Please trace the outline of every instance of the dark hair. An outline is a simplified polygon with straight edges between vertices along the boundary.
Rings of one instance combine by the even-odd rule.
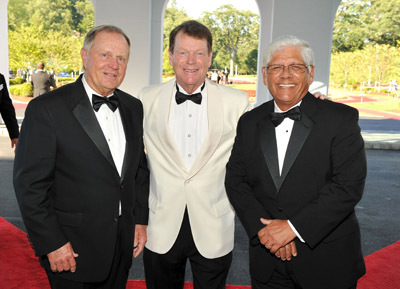
[[[41,61],[37,64],[37,68],[41,70],[43,70],[45,66],[45,64]]]
[[[212,35],[209,29],[204,25],[194,20],[190,20],[184,22],[172,30],[169,37],[169,51],[173,54],[174,50],[176,35],[181,31],[186,34],[192,37],[199,39],[203,39],[207,40],[208,53],[212,53]]]
[[[89,52],[91,47],[93,44],[95,38],[98,33],[104,31],[112,33],[116,33],[122,35],[126,40],[128,44],[128,47],[130,47],[130,40],[128,36],[124,33],[122,29],[116,26],[112,25],[101,25],[93,28],[89,31],[85,37],[83,45],[83,49]]]

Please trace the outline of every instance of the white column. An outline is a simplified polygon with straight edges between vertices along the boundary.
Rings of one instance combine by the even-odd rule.
[[[130,57],[127,72],[124,80],[120,88],[130,94],[137,96],[141,88],[149,83],[151,51],[150,43],[151,35],[151,1],[145,0],[121,0],[117,1],[101,0],[93,0],[95,11],[95,25],[108,24],[112,24],[122,28],[131,40],[131,46]]]
[[[336,12],[341,0],[327,0],[323,1],[317,0],[304,0],[300,1],[294,0],[256,0],[259,6],[261,19],[260,34],[257,94],[257,105],[271,99],[263,87],[262,75],[261,70],[263,53],[265,49],[271,41],[282,35],[293,35],[309,42],[315,54],[316,63],[316,67],[313,84],[311,90],[319,91],[325,94],[328,93],[330,62],[332,39],[332,29]]]
[[[7,87],[9,87],[8,84],[9,68],[8,45],[8,1],[10,0],[0,0],[0,40],[1,38],[0,45],[0,73],[2,73],[3,74],[5,78],[7,83]]]

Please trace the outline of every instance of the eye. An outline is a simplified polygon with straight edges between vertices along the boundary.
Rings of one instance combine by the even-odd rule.
[[[103,53],[102,56],[102,57],[106,58],[107,57],[107,53]]]
[[[121,62],[123,62],[125,60],[124,57],[120,56],[119,58],[118,56],[118,60]]]

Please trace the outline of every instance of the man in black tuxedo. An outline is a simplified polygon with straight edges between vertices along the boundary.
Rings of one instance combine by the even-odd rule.
[[[366,272],[361,250],[360,231],[354,208],[362,196],[366,175],[366,161],[363,141],[358,124],[358,111],[345,105],[314,98],[308,91],[314,72],[314,55],[307,42],[288,35],[273,42],[265,52],[262,69],[264,81],[273,97],[270,101],[243,115],[238,123],[237,134],[230,159],[227,165],[226,186],[228,196],[250,238],[250,270],[253,289],[272,288],[343,289],[356,288],[357,280]]]
[[[50,91],[50,87],[57,88],[55,81],[53,76],[48,74],[44,69],[45,66],[43,62],[39,62],[37,66],[37,68],[36,72],[32,75],[31,80],[31,82],[33,86],[33,97],[36,97],[40,95]]]
[[[120,28],[109,25],[94,27],[86,36],[81,53],[85,72],[76,82],[62,87],[32,100],[27,108],[15,159],[14,172],[14,187],[27,231],[37,255],[48,276],[52,288],[125,288],[132,259],[140,254],[146,241],[146,226],[148,218],[148,187],[149,177],[142,138],[143,112],[141,101],[117,89],[124,78],[129,57],[130,41]]]
[[[3,75],[0,72],[0,112],[9,134],[11,141],[11,148],[16,148],[18,142],[19,132],[18,122],[17,122],[15,110],[8,92],[6,81]]]

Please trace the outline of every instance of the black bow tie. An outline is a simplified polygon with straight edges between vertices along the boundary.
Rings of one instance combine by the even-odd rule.
[[[114,113],[117,108],[118,106],[118,100],[116,96],[114,95],[113,95],[109,97],[104,97],[94,94],[92,94],[92,102],[93,108],[96,112],[100,109],[101,105],[106,104]]]
[[[301,119],[301,111],[299,106],[297,106],[293,108],[286,112],[280,113],[272,112],[271,115],[271,120],[274,126],[276,127],[280,125],[283,122],[284,118],[288,117],[293,120],[297,121]]]
[[[177,84],[176,83],[176,87],[177,91],[175,97],[176,101],[178,105],[186,101],[186,100],[190,100],[197,104],[201,105],[202,97],[201,92],[198,93],[188,95],[183,93],[179,91],[179,88]],[[205,84],[204,82],[201,88],[201,91],[204,89]]]

